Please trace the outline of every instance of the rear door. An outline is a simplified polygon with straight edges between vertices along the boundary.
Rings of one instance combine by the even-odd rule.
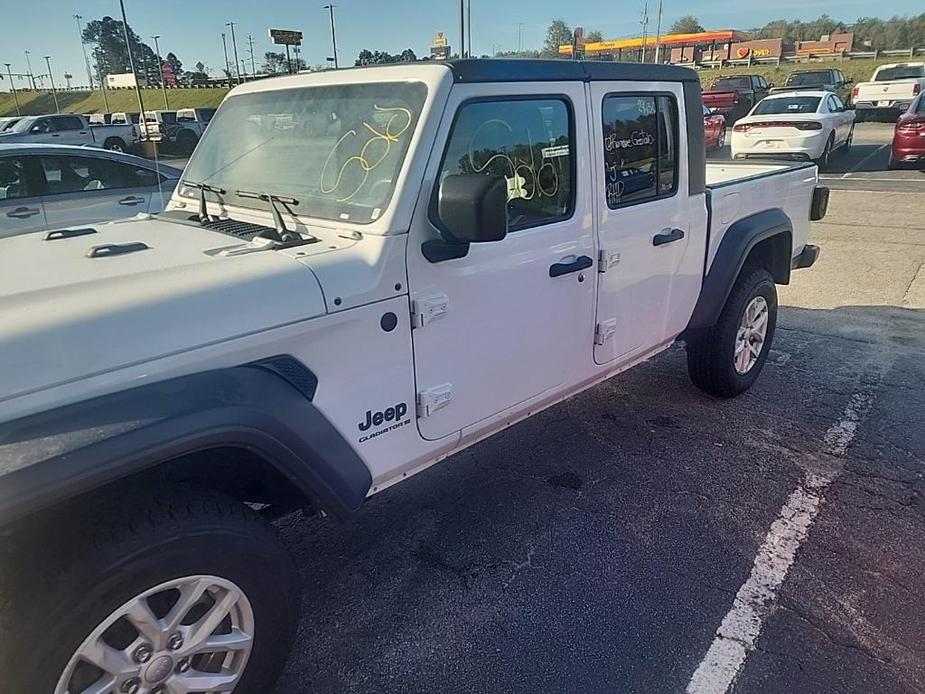
[[[37,189],[33,169],[32,156],[1,156],[0,161],[0,238],[31,232],[40,231],[45,228],[45,218],[42,200]]]
[[[55,144],[74,145],[82,145],[92,140],[90,133],[88,128],[80,117],[71,115],[57,115],[50,117],[52,128],[51,135],[53,139],[49,140]]]
[[[128,175],[134,167],[101,157],[63,155],[38,156],[45,182],[45,193],[43,197],[47,225],[51,228],[129,217],[148,210],[151,196],[150,187],[134,185]],[[150,179],[141,179],[146,183],[150,183]]]
[[[414,362],[419,395],[418,426],[422,437],[434,441],[503,412],[510,417],[537,396],[556,392],[592,369],[593,311],[595,285],[593,219],[590,203],[590,170],[584,84],[576,81],[545,85],[512,83],[458,85],[453,88],[426,178],[434,183],[422,190],[413,221],[408,252],[409,291],[415,306],[431,305],[441,316],[413,330]],[[435,238],[439,222],[433,214],[440,181],[451,175],[481,175],[505,178],[508,190],[509,232],[501,241],[471,244],[463,257],[430,263],[421,252],[421,240]]]
[[[600,177],[594,192],[599,225],[600,261],[594,360],[599,364],[629,360],[675,337],[685,326],[699,294],[705,239],[706,214],[703,199],[692,200],[688,194],[687,135],[682,87],[677,83],[616,83],[591,82],[593,154]]]

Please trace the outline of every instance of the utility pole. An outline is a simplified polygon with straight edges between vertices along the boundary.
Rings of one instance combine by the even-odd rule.
[[[238,62],[238,54],[236,44],[235,34],[234,30],[235,22],[230,21],[225,24],[230,27],[231,31],[233,50],[235,65],[235,70],[238,84],[242,83],[241,82],[240,66]]]
[[[74,14],[73,17],[76,21],[78,29],[78,33],[81,44],[90,89],[92,92],[93,86],[93,79],[90,64],[86,50],[86,45],[83,39],[82,33],[83,29],[81,24],[82,16],[78,14]]]
[[[467,57],[472,57],[472,47],[471,42],[472,34],[471,11],[471,0],[466,0],[467,10]]]
[[[646,63],[646,57],[647,31],[649,21],[648,12],[648,0],[644,1],[643,18],[641,22],[643,29],[641,57],[640,63]]]
[[[255,58],[253,46],[253,39],[251,34],[248,34],[249,51],[250,53],[252,69],[252,75],[256,76]]]
[[[655,64],[661,64],[660,49],[661,29],[661,25],[663,10],[663,0],[659,0],[657,19],[656,37],[655,56]]]
[[[166,87],[162,61],[159,49],[159,41],[160,35],[153,35],[152,38],[154,39],[155,43],[157,62],[160,74],[160,80],[164,101],[164,108],[169,110],[168,97]]]
[[[99,63],[97,63],[98,79],[99,79],[101,91],[103,96],[105,112],[109,112],[109,108],[107,92],[103,75]]]
[[[242,58],[240,62],[241,64],[241,72],[244,78],[244,81],[246,81],[247,74],[246,71],[246,63],[245,59]]]
[[[24,54],[26,58],[27,66],[31,84],[33,90],[36,90],[35,76],[34,75],[31,67],[30,54],[30,50],[25,50]]]
[[[223,48],[225,62],[225,66],[226,78],[230,80],[231,75],[230,66],[228,61],[227,44],[226,39],[226,35],[224,32],[220,35],[222,36]]]
[[[335,70],[339,68],[336,40],[336,31],[334,13],[334,8],[337,6],[333,4],[329,4],[322,7],[329,11],[331,35],[333,55],[333,62]]]
[[[144,126],[145,120],[145,110],[141,90],[136,71],[129,38],[129,27],[127,21],[124,5],[124,0],[119,0],[120,8],[122,14],[124,35],[129,59],[130,68],[134,77],[136,94],[139,107],[139,122],[142,126],[138,129],[146,136],[147,130]]]
[[[44,58],[46,62],[47,67],[53,94],[53,97],[55,105],[56,113],[60,113],[60,108],[58,100],[51,67],[50,64],[50,56],[45,54]]]
[[[15,86],[13,83],[13,76],[11,70],[11,63],[5,63],[10,81],[11,89],[13,96],[18,116],[22,116]]]
[[[522,39],[524,23],[521,22],[517,24],[518,32],[518,38],[517,49],[519,53],[523,51],[523,43]]]
[[[459,0],[459,35],[460,39],[459,48],[459,55],[462,59],[466,57],[466,37],[465,14],[465,0]]]

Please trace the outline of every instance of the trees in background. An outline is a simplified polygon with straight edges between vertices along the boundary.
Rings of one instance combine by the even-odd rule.
[[[896,17],[886,20],[872,17],[860,18],[851,24],[835,20],[827,15],[822,15],[817,19],[804,22],[800,21],[776,20],[749,32],[754,38],[781,38],[793,42],[805,40],[818,40],[822,35],[834,33],[851,32],[855,34],[856,42],[869,41],[872,48],[883,50],[900,49],[925,45],[925,13],[916,16]]]
[[[356,66],[405,62],[414,62],[418,60],[417,56],[410,47],[398,54],[393,54],[383,51],[371,51],[367,49],[361,50],[354,64]]]
[[[700,23],[697,17],[690,15],[679,17],[670,27],[668,33],[673,34],[679,34],[700,33],[706,31]]]
[[[129,51],[126,45],[122,21],[105,15],[102,19],[90,21],[84,28],[82,36],[84,42],[93,46],[92,50],[93,60],[100,75],[130,72]],[[129,25],[128,30],[132,58],[135,62],[136,73],[146,79],[149,84],[160,85],[162,77],[161,68],[154,50],[140,39]]]
[[[260,72],[271,75],[286,74],[290,73],[290,64],[292,73],[294,73],[307,68],[307,63],[300,57],[291,56],[288,62],[285,52],[277,52],[269,51],[264,53],[264,60],[260,67]]]

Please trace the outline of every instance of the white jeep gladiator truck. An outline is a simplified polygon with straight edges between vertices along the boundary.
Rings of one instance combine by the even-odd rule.
[[[880,65],[875,71],[870,81],[856,84],[852,92],[852,103],[857,113],[857,120],[863,121],[872,116],[887,116],[893,121],[909,107],[925,86],[925,62]]]
[[[137,145],[139,138],[137,129],[131,125],[103,125],[91,124],[86,116],[81,114],[55,114],[38,116],[25,116],[0,134],[0,143],[6,144],[19,143],[34,144],[39,143],[69,145],[85,145],[99,147],[112,151],[129,152]]]
[[[812,266],[819,250],[808,243],[811,220],[823,217],[827,199],[813,164],[745,163],[706,165],[700,84],[695,72],[681,67],[611,63],[485,60],[359,68],[257,81],[236,87],[219,107],[164,214],[0,240],[0,666],[6,692],[268,693],[286,658],[299,614],[298,572],[269,520],[299,509],[347,520],[368,498],[474,443],[684,341],[693,383],[716,397],[736,396],[754,384],[771,350],[778,310],[775,284],[788,284],[793,269]]]

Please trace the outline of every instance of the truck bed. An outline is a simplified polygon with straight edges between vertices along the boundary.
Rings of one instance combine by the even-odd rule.
[[[711,266],[720,242],[732,224],[753,214],[777,207],[782,208],[793,223],[793,256],[799,255],[809,238],[810,222],[808,215],[818,174],[817,166],[811,163],[766,162],[747,161],[743,162],[707,162],[706,175],[709,216],[709,231],[706,268]]]

